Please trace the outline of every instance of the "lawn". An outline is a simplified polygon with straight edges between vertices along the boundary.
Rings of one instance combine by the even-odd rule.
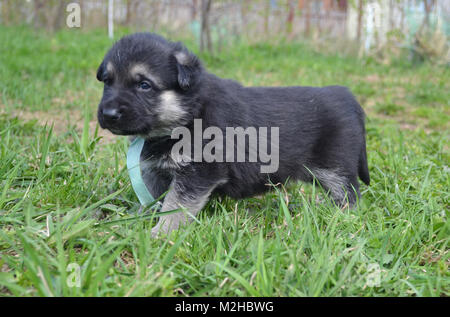
[[[139,205],[130,185],[125,166],[126,138],[113,136],[97,127],[95,114],[103,86],[95,80],[96,70],[111,42],[102,30],[85,32],[65,30],[51,35],[36,32],[29,28],[0,28],[0,201],[0,296],[450,296],[449,251],[450,222],[449,217],[449,175],[450,69],[427,64],[411,65],[405,57],[388,66],[337,54],[320,54],[304,44],[281,43],[276,45],[237,43],[214,55],[199,54],[207,68],[219,76],[236,79],[247,85],[346,85],[353,91],[367,113],[367,140],[371,185],[362,187],[362,200],[358,208],[342,210],[333,205],[319,187],[297,183],[280,185],[264,196],[240,201],[212,199],[193,224],[165,239],[152,239],[149,232],[156,221],[150,213],[138,214]],[[188,39],[187,45],[198,54],[198,48]]]

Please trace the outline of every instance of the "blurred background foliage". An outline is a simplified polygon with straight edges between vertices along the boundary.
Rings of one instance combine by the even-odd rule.
[[[195,38],[201,50],[206,50],[212,53],[217,52],[237,41],[275,43],[281,40],[309,42],[313,48],[321,52],[340,53],[369,58],[384,64],[390,64],[393,59],[408,57],[414,64],[425,60],[440,64],[449,64],[450,4],[448,0],[109,0],[0,0],[0,24],[8,26],[25,24],[51,32],[66,27],[67,5],[71,3],[79,3],[81,10],[82,24],[80,29],[106,28],[108,24],[108,6],[112,9],[111,19],[114,25],[128,28],[132,31],[142,30],[159,32],[177,38],[184,37],[188,34]]]

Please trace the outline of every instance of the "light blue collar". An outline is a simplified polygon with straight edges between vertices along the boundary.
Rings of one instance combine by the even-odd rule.
[[[129,147],[127,155],[127,167],[132,186],[142,206],[147,206],[155,200],[148,190],[143,180],[140,167],[140,161],[141,153],[146,139],[140,137],[136,137],[132,142]]]

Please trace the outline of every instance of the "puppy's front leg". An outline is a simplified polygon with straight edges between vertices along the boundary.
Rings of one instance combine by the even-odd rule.
[[[210,180],[196,178],[182,177],[175,177],[172,182],[169,191],[165,197],[161,212],[177,209],[182,209],[182,211],[165,216],[160,217],[159,221],[156,226],[152,229],[152,237],[156,237],[159,233],[169,233],[173,230],[175,230],[191,221],[193,216],[195,217],[207,202],[210,195],[214,188],[224,182],[213,182]]]

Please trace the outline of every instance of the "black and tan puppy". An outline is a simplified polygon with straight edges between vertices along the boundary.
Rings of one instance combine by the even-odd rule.
[[[98,109],[98,119],[101,127],[119,135],[137,135],[147,139],[141,156],[143,177],[147,187],[154,197],[158,197],[167,191],[162,208],[162,212],[182,207],[184,212],[162,217],[152,233],[168,232],[188,222],[190,215],[196,216],[212,194],[227,195],[238,199],[262,193],[270,188],[268,184],[284,183],[287,179],[311,182],[316,179],[338,205],[355,205],[359,196],[358,176],[364,183],[369,184],[365,139],[364,112],[349,90],[344,87],[334,86],[321,88],[305,87],[244,87],[235,81],[218,78],[205,70],[198,58],[179,43],[170,42],[155,34],[141,33],[127,36],[118,41],[106,55],[98,70],[97,78],[104,83],[104,93]],[[173,131],[181,127],[192,133],[192,150],[174,156],[173,147],[179,140],[171,138]],[[214,133],[218,146],[210,153],[216,158],[222,154],[227,158],[213,160],[192,155],[198,152],[194,145],[199,131],[204,134],[200,146],[205,148]],[[225,133],[239,127],[245,134],[244,143],[224,144],[231,139]],[[269,143],[266,153],[261,140]],[[241,154],[245,155],[246,161],[237,159]],[[253,131],[262,132],[255,139]],[[268,163],[268,152],[273,161]],[[218,132],[223,132],[223,136],[219,139]],[[272,168],[263,169],[270,163]],[[250,141],[261,141],[255,145]],[[249,158],[256,153],[258,157]]]

